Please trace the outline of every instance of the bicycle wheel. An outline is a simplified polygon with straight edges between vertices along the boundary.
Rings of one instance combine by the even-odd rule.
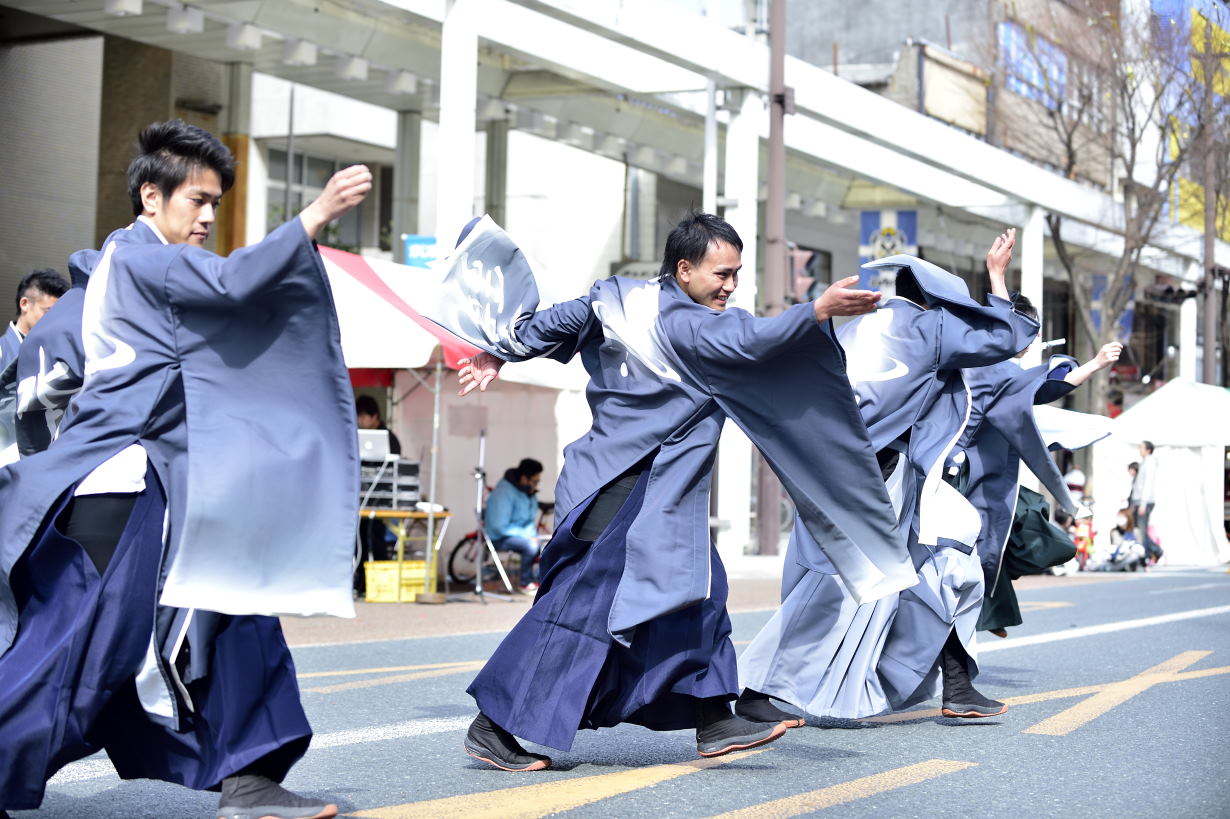
[[[471,533],[458,542],[450,555],[448,565],[449,580],[453,583],[464,585],[473,583],[475,578],[474,567],[480,541],[475,533]]]

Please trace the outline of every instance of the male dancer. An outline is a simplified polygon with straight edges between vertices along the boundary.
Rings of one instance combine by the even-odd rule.
[[[879,311],[846,324],[838,334],[848,357],[851,380],[899,518],[898,539],[909,548],[920,582],[900,594],[863,604],[852,598],[830,568],[805,569],[792,557],[807,549],[811,534],[796,524],[787,555],[782,605],[740,658],[740,674],[745,686],[735,712],[752,719],[797,718],[773,705],[769,697],[781,699],[816,715],[857,718],[904,706],[914,697],[933,666],[949,631],[956,629],[965,640],[973,640],[975,615],[965,615],[977,591],[971,588],[978,559],[971,556],[980,527],[976,511],[942,480],[942,468],[966,421],[969,406],[960,368],[997,363],[1015,354],[1037,334],[1038,323],[1013,311],[1005,279],[1015,237],[1011,230],[996,240],[986,258],[992,290],[985,307],[970,299],[963,280],[924,261],[903,255],[875,261],[867,267],[897,269],[896,297],[887,299]],[[893,643],[885,641],[896,617],[909,609],[920,632]]]
[[[567,751],[577,730],[630,722],[657,730],[696,729],[698,754],[709,757],[775,740],[786,726],[747,721],[731,715],[729,703],[738,691],[723,568],[708,534],[708,491],[718,435],[727,416],[742,427],[765,455],[800,510],[802,525],[827,533],[828,558],[862,600],[893,592],[914,580],[905,552],[895,540],[895,521],[828,322],[830,316],[862,314],[874,309],[879,294],[845,289],[856,279],[839,281],[814,303],[796,305],[775,318],[756,318],[726,305],[739,280],[741,240],[729,224],[710,214],[694,213],[679,222],[667,239],[660,279],[646,283],[615,277],[596,283],[588,296],[534,313],[537,294],[523,257],[493,225],[480,223],[454,254],[452,292],[438,319],[486,351],[461,371],[463,393],[490,382],[504,359],[545,355],[564,361],[579,353],[591,379],[587,392],[594,418],[592,430],[569,446],[555,494],[561,522],[543,553],[541,586],[533,607],[506,638],[469,688],[481,709],[463,743],[468,754],[503,770],[538,770],[550,765],[549,757],[524,751],[515,736]],[[817,551],[799,556],[811,566],[826,558]],[[815,470],[820,461],[841,465],[840,470]]]
[[[0,337],[0,465],[15,460],[17,455],[12,446],[15,440],[14,420],[16,400],[17,358],[22,343],[67,289],[67,284],[57,271],[49,268],[34,271],[23,278],[18,286],[16,298],[17,315]]]
[[[221,788],[219,817],[332,817],[336,806],[294,795],[276,784],[305,751],[312,735],[299,700],[293,665],[276,620],[268,614],[348,613],[350,600],[348,581],[357,503],[357,457],[351,396],[327,283],[312,237],[364,198],[372,177],[360,166],[337,173],[314,203],[259,244],[223,259],[203,250],[219,200],[233,178],[232,159],[222,143],[200,129],[175,121],[146,127],[128,177],[137,224],[85,259],[90,281],[81,301],[82,384],[52,446],[0,471],[0,648],[0,808],[37,808],[47,779],[66,763],[105,747],[122,778],[159,778],[200,789]],[[43,364],[27,394],[47,397],[43,383],[75,354],[64,347],[34,349]],[[312,474],[313,482],[287,487],[270,475]]]
[[[986,367],[967,369],[963,374],[971,389],[971,418],[956,449],[958,462],[956,485],[978,510],[984,523],[977,545],[984,573],[985,595],[976,628],[1006,637],[1004,628],[1022,623],[1010,577],[1003,577],[1004,562],[1014,563],[1025,557],[1010,539],[1017,502],[1018,465],[1023,461],[1067,514],[1076,515],[1079,507],[1049,453],[1049,445],[1034,418],[1033,406],[1059,400],[1100,370],[1109,367],[1121,356],[1122,344],[1114,341],[1103,346],[1091,360],[1079,366],[1071,356],[1052,356],[1048,364],[1022,370],[1018,362],[1029,349],[1022,349],[1013,359]],[[966,664],[953,661],[949,650],[943,659],[945,713],[950,716],[971,716],[986,706],[975,693],[957,693],[969,687]],[[1015,292],[1011,297],[1016,311],[1037,319],[1037,310],[1027,298]],[[1069,449],[1093,444],[1095,435],[1079,441],[1066,441]]]

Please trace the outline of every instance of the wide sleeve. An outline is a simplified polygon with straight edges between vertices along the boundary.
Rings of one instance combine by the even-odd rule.
[[[527,316],[515,325],[514,335],[523,352],[520,356],[512,356],[507,349],[494,346],[487,348],[488,352],[506,360],[520,360],[544,355],[566,364],[593,334],[602,331],[593,313],[589,295],[558,304]]]
[[[177,307],[200,308],[226,308],[276,298],[274,291],[291,271],[319,267],[323,277],[323,265],[314,242],[309,238],[299,219],[295,218],[273,231],[260,242],[222,257],[199,248],[184,246],[178,257],[169,267],[165,285],[167,300]]]
[[[54,438],[60,422],[73,398],[83,386],[84,352],[81,337],[82,308],[85,290],[75,287],[64,295],[55,306],[32,330],[16,361],[16,437],[20,454],[24,457],[47,448]]]
[[[992,294],[988,296],[988,306],[980,306],[946,303],[936,309],[942,310],[943,318],[940,324],[938,361],[939,369],[955,369],[990,365],[1009,358],[1027,347],[1040,330],[1038,322],[1014,310],[1010,302]]]
[[[694,346],[676,345],[676,352],[707,386],[718,405],[753,441],[785,488],[811,538],[796,557],[808,569],[835,569],[858,602],[868,602],[909,587],[917,582],[872,446],[846,374],[843,353],[829,327],[816,322],[810,305],[799,305],[774,318],[731,320],[726,315],[706,315],[692,333]]]

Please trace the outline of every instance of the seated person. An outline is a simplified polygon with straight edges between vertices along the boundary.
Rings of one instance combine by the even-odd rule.
[[[543,468],[537,460],[525,458],[514,468],[508,470],[488,497],[484,517],[485,529],[496,550],[516,551],[521,557],[519,588],[523,593],[537,591],[533,562],[539,550],[536,522],[538,504],[535,497]]]

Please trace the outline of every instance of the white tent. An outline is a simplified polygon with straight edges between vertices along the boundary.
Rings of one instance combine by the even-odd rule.
[[[1230,446],[1230,390],[1177,378],[1145,398],[1114,420],[1112,437],[1094,446],[1095,527],[1101,540],[1113,529],[1116,512],[1127,505],[1130,486],[1127,464],[1140,459],[1139,444],[1146,439],[1154,444],[1157,462],[1156,503],[1151,520],[1165,554],[1164,562],[1173,565],[1216,565],[1230,561],[1230,549],[1224,531],[1226,447]]]

